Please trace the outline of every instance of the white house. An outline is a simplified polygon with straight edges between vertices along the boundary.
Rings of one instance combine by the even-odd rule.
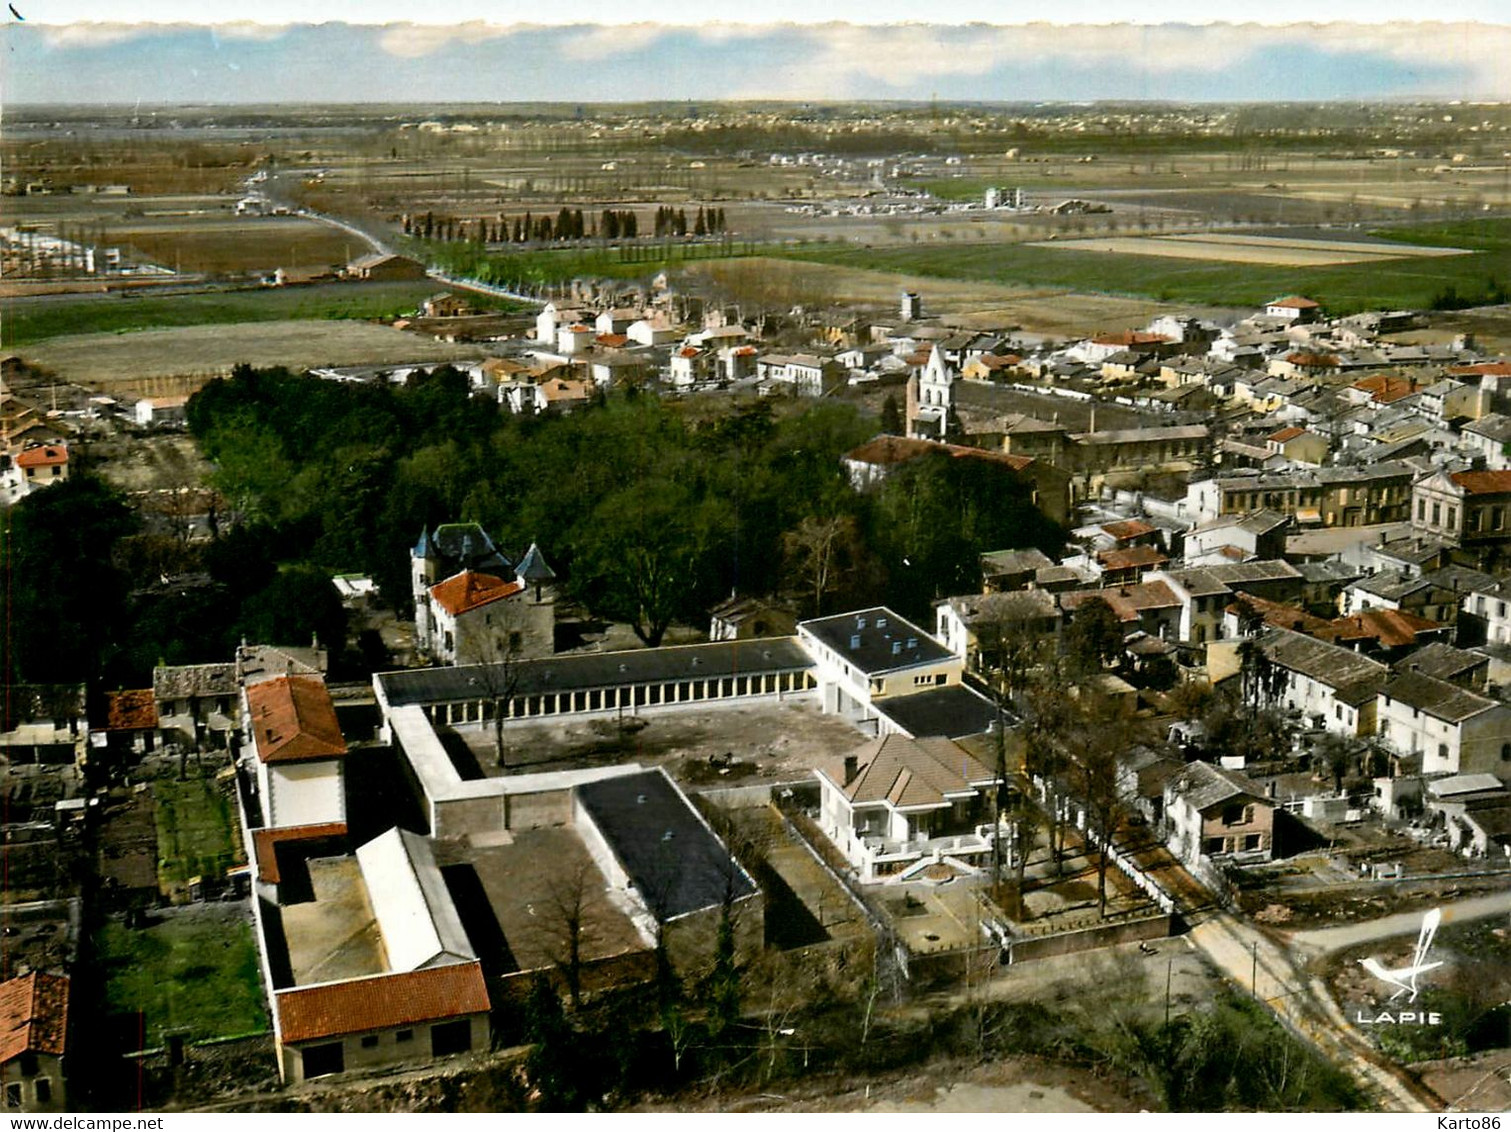
[[[1265,316],[1297,323],[1313,321],[1317,318],[1321,309],[1317,302],[1300,296],[1288,296],[1270,301],[1265,308]]]
[[[1285,629],[1268,630],[1257,641],[1266,660],[1280,672],[1281,687],[1277,699],[1281,707],[1295,711],[1329,731],[1348,736],[1366,736],[1375,733],[1377,694],[1391,674],[1386,666],[1343,647]]]
[[[346,824],[343,765],[347,750],[324,679],[317,676],[279,676],[243,686],[243,719],[249,747],[255,756],[255,775],[265,829]]]
[[[643,346],[660,346],[675,342],[678,336],[677,329],[663,313],[659,312],[649,317],[640,319],[630,324],[624,333],[630,341]]]
[[[134,413],[135,422],[142,427],[165,427],[184,423],[188,394],[139,399],[135,404]]]
[[[1503,704],[1462,687],[1413,671],[1402,671],[1385,683],[1378,693],[1378,734],[1402,754],[1417,756],[1421,759],[1420,773],[1426,776],[1486,773],[1511,781],[1511,710]]]
[[[1250,859],[1267,859],[1273,850],[1274,803],[1266,797],[1262,788],[1242,774],[1196,761],[1168,780],[1165,787],[1164,812],[1169,828],[1169,843],[1173,852],[1185,863],[1196,866],[1202,857],[1241,855]]]
[[[998,829],[992,824],[991,793],[1003,780],[962,746],[945,738],[912,738],[892,733],[873,740],[845,760],[844,781],[837,781],[822,769],[817,772],[821,784],[820,827],[866,882],[906,878],[920,868],[943,863],[964,873],[980,866],[990,855]]]
[[[556,348],[560,354],[571,356],[584,352],[592,346],[596,335],[592,326],[578,322],[559,327],[556,333]]]
[[[758,357],[756,367],[760,380],[790,384],[796,393],[803,396],[820,397],[842,383],[845,375],[843,367],[832,358],[825,358],[810,354],[766,354]]]
[[[1475,587],[1463,601],[1461,610],[1484,623],[1485,628],[1485,641],[1490,644],[1511,644],[1511,587],[1504,582],[1498,582],[1493,585]]]

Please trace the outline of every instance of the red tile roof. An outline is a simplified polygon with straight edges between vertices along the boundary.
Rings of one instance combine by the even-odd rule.
[[[0,1063],[8,1062],[25,1052],[63,1056],[65,1046],[70,982],[68,977],[41,972],[33,972],[0,984]]]
[[[1372,393],[1375,402],[1386,404],[1399,400],[1416,392],[1419,388],[1413,380],[1395,375],[1378,374],[1355,381],[1351,388]]]
[[[106,731],[128,731],[152,729],[158,725],[158,714],[153,689],[121,691],[106,694]]]
[[[1139,620],[1141,611],[1155,609],[1178,609],[1182,603],[1165,582],[1157,581],[1096,590],[1074,591],[1059,595],[1061,607],[1072,614],[1091,600],[1101,600],[1110,606],[1122,622],[1134,622]]]
[[[1330,354],[1298,351],[1287,355],[1285,360],[1294,366],[1312,368],[1336,368],[1340,363],[1338,356]]]
[[[24,469],[28,468],[43,467],[66,464],[69,458],[67,448],[62,445],[44,445],[23,450],[14,458],[17,466]]]
[[[1464,471],[1451,474],[1450,479],[1464,489],[1465,493],[1470,495],[1485,494],[1495,494],[1511,492],[1511,471]]]
[[[1447,373],[1454,376],[1511,376],[1511,362],[1500,361],[1453,366],[1448,368]]]
[[[1153,567],[1167,562],[1168,558],[1154,546],[1135,546],[1127,548],[1099,552],[1097,556],[1105,570],[1114,570],[1134,568],[1142,566]]]
[[[1320,305],[1316,302],[1301,296],[1289,296],[1269,302],[1267,307],[1279,307],[1291,309],[1311,309],[1316,308]]]
[[[595,339],[595,343],[601,346],[612,348],[617,348],[626,346],[629,341],[628,337],[623,334],[600,334]]]
[[[1302,427],[1292,426],[1278,431],[1268,437],[1268,440],[1278,443],[1283,443],[1305,434],[1306,430]]]
[[[259,829],[252,831],[259,879],[270,884],[282,883],[276,850],[278,844],[342,837],[347,833],[346,823],[324,823],[271,829]]]
[[[438,604],[454,617],[520,592],[525,588],[517,579],[507,581],[497,576],[466,570],[432,587],[430,592]]]
[[[281,991],[276,997],[282,1044],[291,1044],[388,1029],[488,1012],[490,1005],[479,961]]]
[[[246,691],[251,728],[259,759],[268,763],[340,757],[346,753],[346,747],[329,693],[322,679],[314,676],[284,676],[251,684]]]
[[[1100,529],[1120,541],[1154,533],[1157,528],[1141,520],[1132,519],[1103,524]]]
[[[1108,346],[1116,345],[1126,347],[1131,347],[1139,345],[1156,345],[1168,342],[1167,336],[1161,334],[1131,330],[1127,330],[1116,334],[1104,334],[1095,336],[1092,340],[1093,344]]]
[[[1331,623],[1325,619],[1308,613],[1304,610],[1249,594],[1243,594],[1243,602],[1269,626],[1314,635],[1321,635],[1327,631]],[[1237,613],[1240,607],[1236,601],[1226,606],[1226,612]]]
[[[955,458],[983,459],[1021,471],[1035,463],[1034,458],[966,446],[914,438],[880,435],[846,454],[844,460],[876,465],[902,464],[936,451],[945,453]]]
[[[1402,610],[1372,609],[1353,616],[1334,619],[1326,629],[1314,633],[1318,637],[1335,643],[1356,640],[1378,640],[1383,647],[1397,647],[1416,643],[1418,633],[1442,629],[1444,625]]]

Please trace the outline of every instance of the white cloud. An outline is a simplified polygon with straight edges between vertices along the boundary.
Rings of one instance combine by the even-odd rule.
[[[388,25],[383,28],[378,42],[383,51],[396,57],[413,58],[427,56],[457,43],[475,44],[509,36],[523,29],[525,25],[504,25],[474,21],[466,23],[449,25],[401,23]]]
[[[653,44],[675,29],[660,24],[640,23],[626,25],[597,27],[581,31],[572,28],[573,34],[563,42],[560,50],[566,58],[578,61],[593,61],[636,52]]]
[[[237,40],[247,40],[263,42],[273,41],[283,37],[290,29],[290,25],[281,25],[258,23],[247,21],[211,25],[211,32],[220,39]]]
[[[162,30],[159,26],[152,25],[91,22],[60,25],[33,25],[49,48],[84,50],[105,47],[128,41]]]
[[[1190,73],[1214,74],[1241,65],[1256,52],[1269,48],[1307,48],[1335,55],[1380,55],[1406,65],[1461,68],[1487,92],[1505,91],[1511,78],[1501,62],[1511,54],[1511,28],[1494,25],[1436,24],[1295,24],[1282,27],[1252,24],[1158,25],[1105,24],[1069,26],[1038,24],[948,26],[920,24],[881,26],[834,24],[791,30],[814,53],[803,66],[834,81],[848,75],[902,88],[940,77],[983,74],[1015,60],[1121,67],[1155,75]],[[777,82],[777,89],[797,91],[789,82]]]

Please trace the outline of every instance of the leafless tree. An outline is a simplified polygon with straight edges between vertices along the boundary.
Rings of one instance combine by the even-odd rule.
[[[522,606],[510,599],[504,599],[487,608],[486,616],[492,619],[485,630],[469,647],[475,662],[468,679],[475,681],[489,706],[487,714],[492,724],[496,764],[501,769],[507,768],[508,752],[506,740],[508,714],[523,672],[525,619]]]
[[[1097,853],[1099,915],[1105,917],[1107,903],[1106,880],[1114,838],[1128,815],[1119,783],[1119,759],[1134,743],[1134,734],[1128,720],[1113,699],[1086,693],[1080,699],[1078,717],[1073,733],[1076,739],[1075,758],[1077,784],[1086,813],[1088,835],[1097,838]]]
[[[818,517],[810,516],[783,536],[783,545],[791,571],[803,588],[812,595],[814,616],[821,616],[824,597],[838,588],[851,567],[860,545],[859,533],[853,516]]]
[[[541,945],[552,957],[552,963],[566,987],[570,1006],[574,1011],[581,1007],[582,979],[589,952],[602,935],[602,926],[596,898],[602,887],[602,879],[592,861],[584,859],[553,875],[541,905],[543,914],[540,918]]]

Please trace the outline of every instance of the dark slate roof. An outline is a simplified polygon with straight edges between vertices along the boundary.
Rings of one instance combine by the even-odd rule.
[[[1054,565],[1053,561],[1041,551],[1035,548],[1016,550],[1002,550],[985,553],[980,556],[980,562],[983,574],[989,577],[1030,572],[1045,567]]]
[[[1496,702],[1453,684],[1414,672],[1402,672],[1386,682],[1381,690],[1386,697],[1397,700],[1446,722],[1457,723],[1496,707]]]
[[[449,576],[466,569],[497,573],[511,568],[509,563],[497,549],[482,527],[475,523],[452,523],[438,526],[430,539],[431,552],[447,565],[441,570],[442,576]]]
[[[662,770],[658,769],[637,774],[611,778],[576,787],[576,796],[654,915],[661,922],[755,894],[758,888]]]
[[[794,637],[783,637],[744,641],[722,642],[614,652],[567,655],[517,663],[514,695],[523,695],[728,676],[809,670],[813,665],[812,659]],[[480,666],[460,666],[395,671],[377,675],[391,707],[493,698],[487,680],[479,674]]]
[[[868,675],[948,660],[954,656],[947,648],[920,629],[885,607],[869,609],[801,622],[799,626],[860,671]]]
[[[1386,666],[1343,647],[1289,630],[1277,628],[1268,630],[1260,639],[1261,649],[1272,662],[1333,689],[1335,697],[1351,704],[1372,700],[1390,673]]]
[[[1296,568],[1306,582],[1313,584],[1336,582],[1346,583],[1364,577],[1364,571],[1360,568],[1354,567],[1335,559],[1316,562],[1305,562],[1296,564]]]
[[[902,696],[889,696],[873,701],[872,707],[914,737],[940,736],[957,739],[987,732],[998,719],[997,709],[990,700],[964,685],[948,685],[943,687]],[[1006,720],[1008,727],[1016,722],[1015,717],[1008,713]]]
[[[1270,804],[1262,787],[1241,773],[1195,761],[1168,782],[1168,789],[1198,812],[1204,813],[1213,807],[1236,798],[1250,798]]]
[[[1431,642],[1392,665],[1396,671],[1413,671],[1429,677],[1450,682],[1489,664],[1489,657],[1482,653],[1458,648],[1442,642]]]
[[[546,562],[536,543],[532,542],[526,553],[516,567],[516,577],[525,582],[551,582],[558,576]]]
[[[236,695],[238,688],[236,667],[234,663],[172,666],[157,666],[153,673],[153,690],[156,699],[160,702],[199,696],[218,697]]]

